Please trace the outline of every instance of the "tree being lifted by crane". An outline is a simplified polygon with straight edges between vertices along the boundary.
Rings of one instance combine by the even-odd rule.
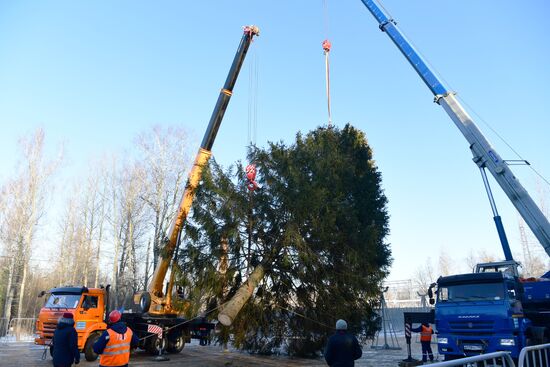
[[[187,284],[188,293],[196,295],[198,305],[209,303],[209,310],[220,306],[218,319],[225,324],[231,323],[231,329],[222,328],[222,334],[232,332],[236,347],[258,352],[270,352],[284,344],[288,345],[288,353],[295,355],[312,355],[322,349],[338,317],[345,318],[354,332],[371,336],[376,327],[375,310],[380,298],[380,284],[387,275],[391,261],[389,245],[384,241],[388,231],[387,201],[381,186],[381,175],[374,161],[364,133],[349,124],[342,128],[322,126],[304,134],[298,133],[293,143],[271,143],[265,148],[252,147],[247,158],[259,168],[258,184],[262,187],[254,192],[251,216],[249,210],[251,199],[246,184],[245,167],[238,164],[224,171],[212,160],[198,191],[192,210],[193,216],[185,230],[187,241],[180,262],[183,269],[182,284]],[[247,248],[250,234],[253,238],[250,257]]]

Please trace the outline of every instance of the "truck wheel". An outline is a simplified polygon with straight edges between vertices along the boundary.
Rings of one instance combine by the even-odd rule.
[[[142,313],[146,313],[149,310],[151,302],[151,297],[149,293],[147,292],[143,292],[141,295],[139,303],[140,309]]]
[[[149,354],[154,355],[158,355],[159,353],[159,349],[165,350],[166,346],[166,338],[160,339],[155,335],[147,339],[146,346],[145,344],[145,349]]]
[[[175,338],[168,341],[167,351],[170,353],[179,353],[184,349],[185,343],[185,336],[181,335]]]
[[[546,328],[544,327],[531,326],[528,330],[527,335],[528,335],[527,344],[529,346],[542,344],[544,343],[546,338],[545,339]]]
[[[93,333],[88,339],[85,344],[83,352],[84,352],[85,358],[88,361],[94,361],[98,358],[98,354],[96,354],[93,350],[93,346],[98,339],[100,338],[100,334],[98,333]]]

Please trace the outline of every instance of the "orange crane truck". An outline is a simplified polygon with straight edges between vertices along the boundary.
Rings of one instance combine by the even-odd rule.
[[[231,97],[233,88],[253,37],[259,35],[259,29],[255,26],[246,26],[226,80],[220,93],[202,142],[189,175],[178,211],[167,236],[167,240],[147,291],[134,295],[134,301],[137,306],[137,312],[123,312],[122,319],[140,338],[140,348],[155,354],[160,350],[165,350],[170,353],[180,353],[186,342],[190,342],[191,334],[201,330],[214,328],[212,324],[196,320],[187,320],[181,316],[186,304],[172,302],[172,294],[175,272],[171,272],[170,279],[164,292],[163,285],[168,270],[176,259],[174,255],[181,232],[194,198],[196,189],[201,179],[203,170],[211,155],[211,150],[218,130]],[[54,346],[52,342],[53,333],[57,325],[58,319],[66,312],[71,312],[74,317],[76,330],[78,334],[78,347],[85,355],[86,360],[92,361],[98,358],[91,347],[107,327],[107,319],[109,312],[109,286],[102,288],[72,287],[56,287],[47,292],[42,292],[41,296],[48,295],[44,305],[41,309],[36,323],[37,335],[36,344]],[[158,337],[154,330],[163,329],[162,338]]]

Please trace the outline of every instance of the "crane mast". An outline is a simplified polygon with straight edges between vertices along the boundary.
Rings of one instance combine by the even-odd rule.
[[[255,26],[246,26],[224,85],[221,90],[200,147],[198,151],[192,168],[189,174],[184,193],[175,218],[167,236],[167,241],[161,252],[162,254],[147,291],[139,294],[141,308],[143,312],[155,315],[176,314],[180,311],[173,308],[171,298],[173,279],[172,277],[165,295],[163,291],[163,284],[168,270],[172,261],[179,237],[188,214],[204,169],[211,155],[211,150],[225,112],[231,97],[233,89],[253,37],[259,35],[259,29]]]
[[[485,168],[489,171],[516,208],[544,249],[550,256],[550,223],[505,162],[487,140],[456,97],[454,91],[449,91],[446,87],[433,72],[400,31],[395,21],[388,16],[375,0],[361,0],[374,17],[378,21],[381,31],[385,32],[399,49],[435,96],[434,101],[441,105],[467,140],[473,156],[473,160],[481,170],[483,177]],[[504,233],[498,214],[490,197],[492,207],[495,214],[495,221],[506,257],[511,259],[511,253],[507,243],[502,242],[502,237]]]

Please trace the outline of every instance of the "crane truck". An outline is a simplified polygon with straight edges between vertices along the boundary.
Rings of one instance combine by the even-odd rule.
[[[519,263],[514,260],[487,179],[487,169],[516,208],[544,249],[550,256],[550,223],[515,176],[507,164],[489,143],[452,91],[445,86],[401,32],[396,23],[375,0],[361,0],[379,24],[380,30],[388,35],[434,95],[434,102],[440,104],[466,139],[473,156],[473,160],[480,170],[492,209],[497,230],[505,256],[505,261],[477,265],[473,273],[440,277],[430,290],[430,303],[435,305],[435,324],[438,335],[438,351],[448,359],[498,351],[509,351],[514,359],[524,346],[546,342],[550,336],[550,278],[520,279],[518,269]]]
[[[201,144],[190,172],[176,216],[173,221],[152,279],[147,290],[134,296],[134,302],[138,305],[137,312],[123,312],[122,319],[140,338],[140,348],[155,354],[164,349],[171,353],[179,353],[190,339],[191,333],[206,328],[210,328],[214,325],[200,320],[187,320],[181,316],[186,306],[173,301],[172,297],[175,271],[171,271],[170,280],[165,290],[163,286],[168,270],[176,259],[174,255],[181,236],[182,228],[190,209],[204,169],[210,157],[213,144],[232,94],[233,89],[253,37],[260,34],[257,26],[246,26],[223,88],[221,90]],[[40,310],[36,324],[37,336],[34,343],[42,345],[50,345],[59,318],[66,312],[74,314],[75,326],[78,336],[78,347],[89,362],[98,358],[91,347],[107,327],[107,318],[109,314],[109,286],[100,288],[81,287],[57,287],[41,294],[47,296],[44,306]],[[154,324],[164,330],[162,339],[148,330],[156,329],[149,326]]]

